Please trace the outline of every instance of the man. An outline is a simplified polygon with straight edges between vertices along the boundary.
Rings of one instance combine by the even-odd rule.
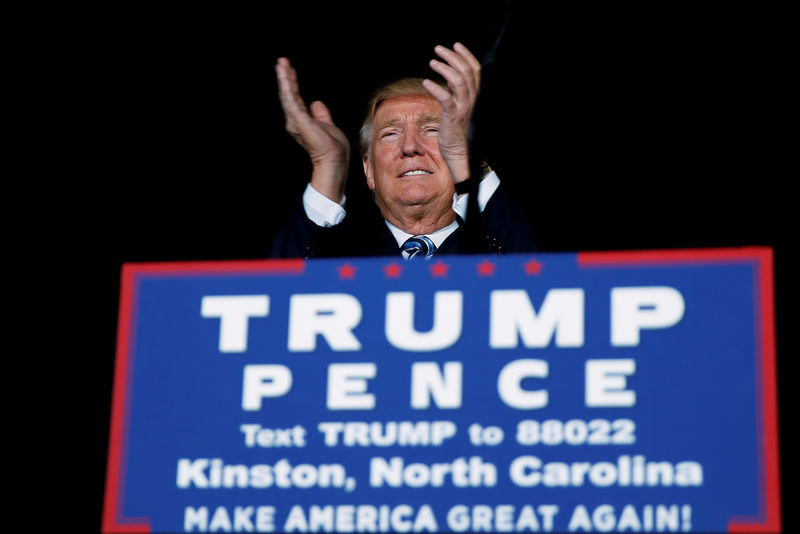
[[[361,134],[361,154],[368,187],[372,190],[384,224],[358,221],[345,216],[344,195],[349,165],[350,145],[345,135],[334,123],[326,106],[319,100],[306,107],[300,95],[295,71],[286,58],[279,58],[276,67],[280,99],[286,118],[286,129],[308,153],[312,163],[312,176],[304,194],[302,206],[281,231],[273,246],[272,257],[322,257],[327,256],[402,255],[407,258],[428,257],[433,254],[459,253],[469,244],[472,252],[512,252],[532,249],[532,241],[522,217],[513,215],[499,188],[499,178],[491,172],[481,181],[477,202],[482,212],[479,231],[471,238],[476,242],[467,244],[463,223],[467,216],[467,197],[462,190],[470,176],[468,132],[480,85],[481,64],[465,46],[457,42],[452,49],[437,45],[435,52],[441,60],[431,60],[430,68],[444,79],[443,84],[427,79],[403,79],[379,89],[370,101]]]

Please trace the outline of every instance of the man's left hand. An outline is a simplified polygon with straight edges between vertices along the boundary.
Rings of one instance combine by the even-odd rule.
[[[479,90],[481,73],[481,64],[467,48],[460,43],[456,43],[452,50],[442,46],[437,46],[434,51],[443,61],[431,60],[430,67],[446,80],[449,91],[429,80],[422,82],[426,89],[442,106],[443,110],[438,138],[440,153],[449,167],[455,183],[466,180],[469,176],[468,131],[473,110]]]

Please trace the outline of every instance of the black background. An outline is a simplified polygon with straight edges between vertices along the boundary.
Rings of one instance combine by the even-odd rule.
[[[434,45],[464,42],[479,58],[489,49],[510,9],[510,19],[492,67],[485,71],[480,106],[488,158],[515,197],[525,199],[542,251],[612,250],[767,245],[775,250],[780,405],[787,405],[786,358],[796,343],[787,337],[789,208],[792,200],[784,183],[792,176],[779,164],[788,152],[786,34],[780,31],[781,13],[662,7],[533,9],[500,2],[470,7],[445,1],[434,5],[398,4],[378,9],[369,4],[319,6],[305,3],[282,9],[117,9],[92,13],[93,21],[73,26],[63,47],[52,50],[58,69],[51,77],[71,96],[52,103],[58,110],[53,135],[70,143],[62,162],[74,177],[56,187],[59,221],[52,229],[57,257],[77,267],[75,284],[85,302],[83,347],[87,347],[72,393],[86,428],[79,466],[90,487],[75,523],[91,532],[99,529],[104,482],[120,273],[123,262],[265,258],[281,221],[298,200],[311,172],[304,153],[284,130],[273,67],[278,56],[288,56],[297,68],[304,100],[324,100],[338,125],[355,141],[368,94],[379,84],[402,76],[428,76]],[[347,195],[357,203],[368,199],[355,142]],[[781,413],[784,451],[788,415]],[[784,467],[792,460],[783,452]]]

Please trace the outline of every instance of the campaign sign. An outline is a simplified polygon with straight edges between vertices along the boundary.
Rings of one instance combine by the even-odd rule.
[[[106,532],[669,532],[780,531],[780,509],[771,249],[762,248],[669,251],[448,257],[408,262],[393,258],[125,264],[123,274],[104,523]]]

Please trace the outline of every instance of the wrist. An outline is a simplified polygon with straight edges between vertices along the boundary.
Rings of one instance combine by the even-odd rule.
[[[469,192],[472,188],[474,182],[480,183],[486,175],[493,171],[488,164],[484,163],[482,166],[480,175],[477,178],[469,176],[465,179],[455,183],[455,190],[456,194],[461,195]]]
[[[328,198],[333,201],[339,203],[342,199],[344,195],[347,175],[347,167],[340,165],[317,165],[312,168],[311,184],[314,189]]]
[[[469,179],[470,175],[470,171],[468,159],[466,159],[453,162],[448,162],[448,165],[454,184],[458,184],[465,181]]]

